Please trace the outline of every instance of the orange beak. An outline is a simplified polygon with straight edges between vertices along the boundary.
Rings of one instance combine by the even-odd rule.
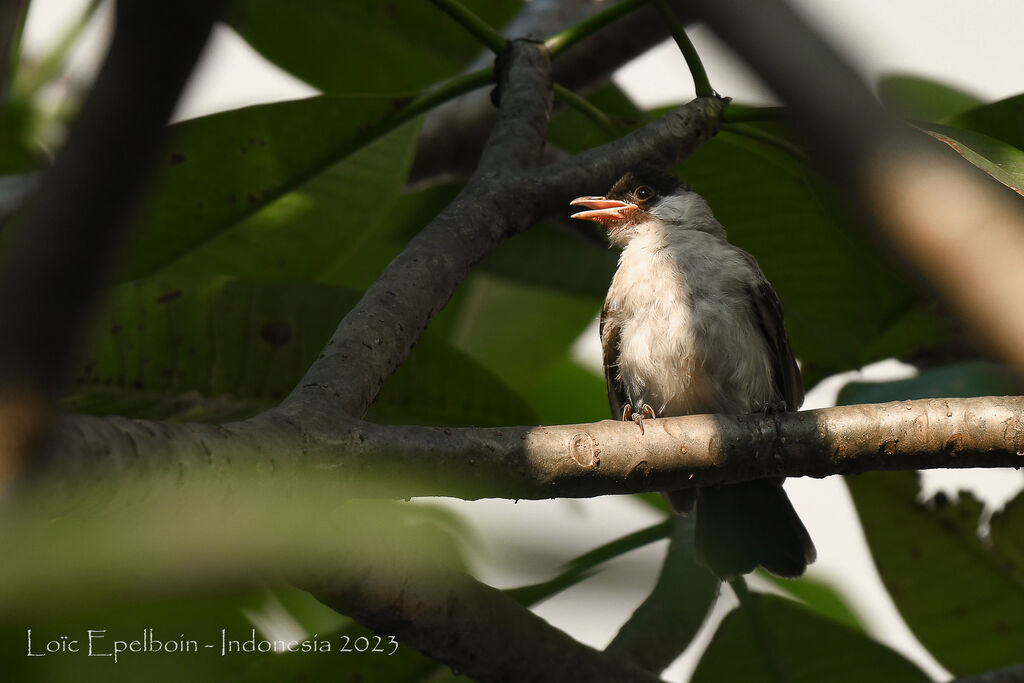
[[[637,205],[622,201],[609,199],[602,196],[583,196],[570,201],[570,206],[582,206],[591,210],[581,211],[573,214],[572,218],[602,222],[609,222],[626,220],[631,212],[638,209]]]

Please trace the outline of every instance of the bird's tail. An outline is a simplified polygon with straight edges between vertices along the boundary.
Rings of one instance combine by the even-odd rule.
[[[781,480],[758,480],[732,484],[704,487],[697,491],[695,543],[697,555],[711,570],[724,579],[746,574],[759,565],[780,577],[793,578],[800,576],[816,557],[816,551],[807,531],[794,509],[781,485]]]

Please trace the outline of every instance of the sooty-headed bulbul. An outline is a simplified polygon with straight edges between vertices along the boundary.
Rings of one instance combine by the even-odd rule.
[[[672,175],[646,166],[625,174],[605,196],[581,196],[570,203],[585,209],[572,217],[602,223],[612,244],[623,249],[601,313],[600,330],[608,397],[614,418],[635,421],[643,434],[645,419],[692,414],[798,410],[804,396],[801,377],[783,325],[781,302],[752,255],[728,242],[725,230],[715,218],[705,200]],[[783,489],[781,479],[764,479],[664,493],[676,513],[695,513],[695,544],[698,557],[717,575],[728,580],[760,566],[782,577],[798,577],[816,557],[814,545]]]

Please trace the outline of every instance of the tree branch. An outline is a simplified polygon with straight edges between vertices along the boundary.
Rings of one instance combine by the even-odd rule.
[[[46,461],[47,478],[72,484],[77,477],[112,477],[120,470],[133,472],[182,468],[274,467],[288,463],[318,470],[344,481],[357,482],[364,495],[537,499],[592,496],[667,490],[769,477],[824,476],[882,470],[1024,466],[1024,397],[989,397],[965,399],[937,399],[837,407],[796,413],[692,416],[657,419],[640,435],[634,424],[608,420],[594,423],[556,426],[489,428],[442,428],[376,425],[322,414],[300,422],[269,412],[245,422],[223,425],[175,425],[119,418],[66,417],[59,424],[51,458]]]
[[[445,176],[467,176],[476,168],[481,150],[497,114],[486,92],[474,92],[437,108],[425,118],[409,180],[412,185]],[[573,91],[589,92],[607,81],[612,72],[649,49],[657,42],[669,36],[668,29],[655,7],[641,8],[566,49],[553,64],[553,80]],[[502,31],[509,38],[525,36],[544,38],[602,9],[604,5],[592,2],[554,2],[536,0],[526,5],[521,14]],[[686,24],[693,15],[686,0],[668,0],[677,15]],[[483,65],[479,59],[473,67]],[[490,60],[489,52],[484,58]]]
[[[604,681],[658,681],[657,676],[580,643],[523,607],[499,590],[486,585],[459,571],[436,566],[431,571],[418,564],[414,572],[405,571],[409,559],[402,557],[392,563],[359,564],[358,560],[347,564],[343,571],[329,576],[312,588],[326,604],[380,633],[394,634],[399,640],[481,683]]]

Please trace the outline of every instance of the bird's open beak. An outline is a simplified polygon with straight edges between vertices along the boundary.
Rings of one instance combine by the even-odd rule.
[[[572,218],[602,222],[620,221],[628,218],[631,212],[638,209],[637,205],[622,201],[609,199],[602,196],[583,196],[570,201],[570,206],[582,206],[591,210],[581,211],[573,214]]]

